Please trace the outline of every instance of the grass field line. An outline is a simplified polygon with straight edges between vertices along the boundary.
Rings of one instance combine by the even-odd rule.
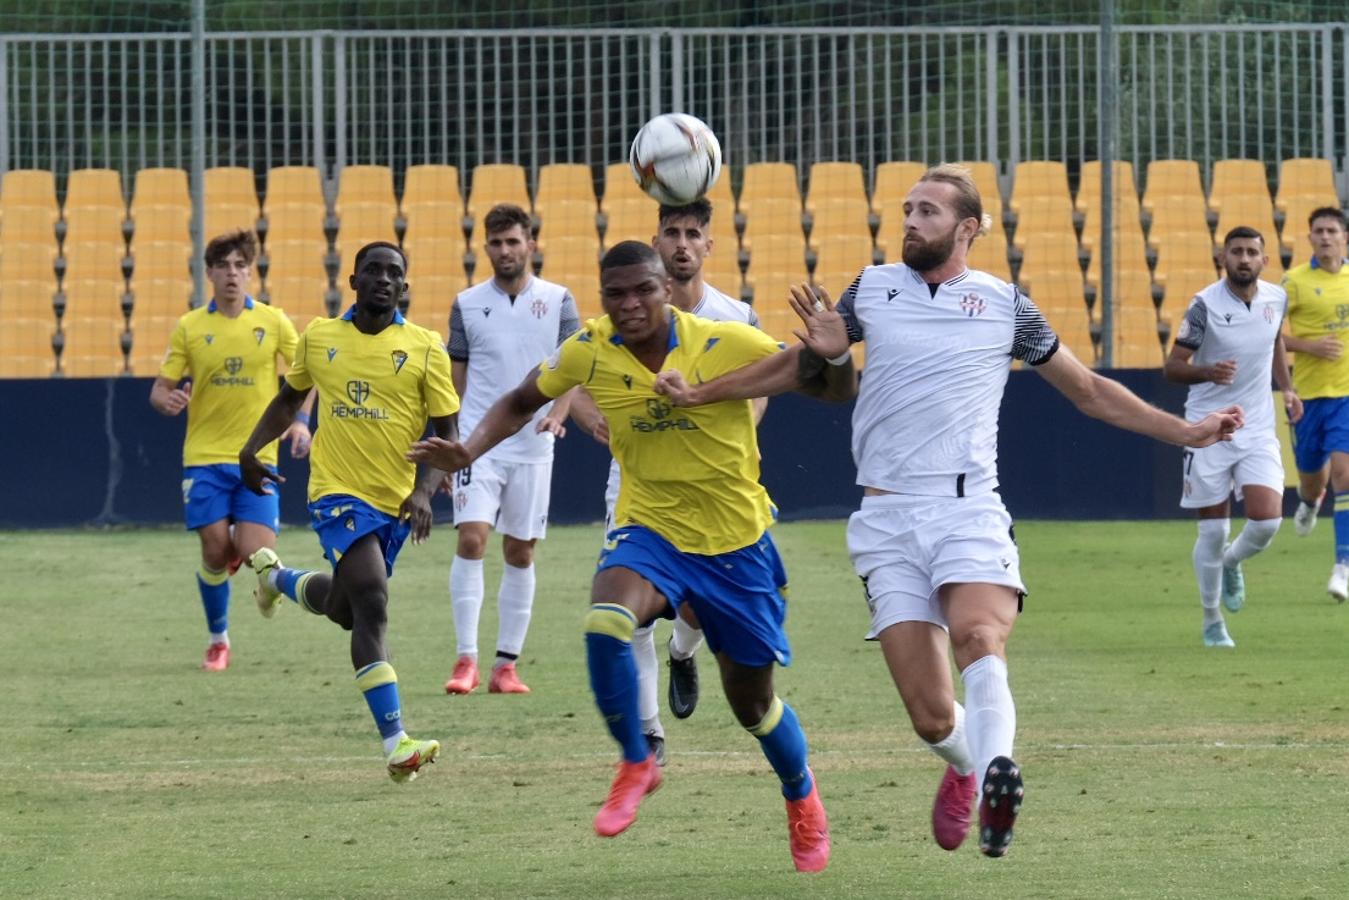
[[[1333,741],[1323,742],[1218,742],[1198,742],[1026,744],[1018,745],[1018,755],[1027,758],[1038,754],[1062,752],[1084,752],[1119,753],[1157,751],[1193,751],[1228,750],[1257,752],[1297,750],[1349,750],[1349,743]],[[277,757],[235,757],[211,756],[173,759],[105,761],[89,760],[62,763],[66,768],[111,771],[140,768],[184,768],[270,765]],[[811,756],[847,759],[869,759],[878,756],[922,755],[930,752],[924,747],[897,748],[858,750],[811,749]],[[677,756],[704,759],[762,758],[758,750],[696,750],[680,749]],[[377,754],[306,756],[307,761],[334,765],[369,763]],[[502,753],[447,754],[441,757],[441,761],[507,761],[518,757]],[[613,760],[613,752],[592,752],[553,755],[553,759],[584,760]],[[0,770],[35,770],[43,766],[16,761],[0,760]]]

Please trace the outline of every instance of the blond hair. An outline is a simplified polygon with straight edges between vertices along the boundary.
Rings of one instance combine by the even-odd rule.
[[[919,182],[936,182],[952,185],[956,191],[954,210],[958,220],[973,218],[979,223],[975,235],[971,237],[971,245],[975,237],[989,233],[993,225],[991,216],[984,212],[981,195],[970,171],[967,167],[952,163],[942,163],[928,169],[920,178]]]

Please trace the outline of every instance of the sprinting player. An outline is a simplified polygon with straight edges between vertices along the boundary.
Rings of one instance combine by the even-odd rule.
[[[661,771],[643,736],[637,709],[637,680],[630,647],[633,631],[673,607],[692,604],[719,665],[726,696],[738,721],[756,737],[781,782],[788,813],[791,854],[799,871],[818,871],[826,866],[830,848],[826,816],[808,762],[805,736],[793,710],[773,693],[773,665],[791,662],[784,628],[786,575],[769,534],[774,509],[758,480],[758,453],[750,403],[733,401],[682,414],[651,390],[658,371],[669,367],[709,377],[779,351],[774,340],[741,323],[713,322],[671,308],[669,277],[652,247],[628,240],[611,247],[600,264],[603,317],[589,323],[492,407],[465,443],[431,439],[413,444],[408,457],[451,471],[461,469],[526,424],[540,406],[580,384],[585,386],[608,420],[613,451],[623,470],[620,518],[601,555],[586,623],[587,661],[597,705],[622,754],[615,781],[593,824],[598,835],[614,836],[634,823],[641,799],[661,785]],[[851,389],[855,374],[849,366],[811,384],[813,390]]]
[[[261,548],[248,560],[259,579],[254,595],[264,617],[272,617],[283,595],[313,614],[325,616],[351,633],[350,652],[356,679],[380,733],[390,776],[398,783],[413,780],[421,766],[435,760],[441,746],[435,740],[413,740],[404,731],[397,681],[385,643],[389,581],[397,555],[410,534],[415,544],[426,539],[432,524],[430,501],[444,474],[430,467],[419,473],[403,458],[407,444],[421,435],[429,418],[436,435],[453,438],[459,402],[452,383],[449,359],[437,333],[407,322],[396,308],[405,283],[406,259],[396,245],[378,242],[365,245],[357,254],[349,283],[356,293],[356,303],[340,318],[313,320],[299,340],[293,367],[238,456],[246,485],[257,494],[270,493],[280,479],[258,458],[262,447],[287,428],[305,393],[316,387],[322,401],[309,482],[311,522],[332,568],[332,574],[283,568],[272,548]]]
[[[1225,235],[1222,256],[1225,277],[1199,292],[1191,301],[1163,369],[1167,380],[1189,385],[1185,417],[1193,423],[1218,410],[1238,404],[1245,412],[1245,425],[1230,441],[1183,453],[1182,508],[1197,510],[1199,521],[1193,559],[1203,613],[1203,640],[1207,647],[1234,647],[1218,602],[1234,613],[1244,606],[1245,590],[1241,563],[1269,546],[1281,524],[1284,474],[1270,389],[1271,377],[1281,390],[1291,423],[1301,419],[1302,403],[1292,388],[1281,330],[1288,299],[1283,289],[1258,279],[1267,259],[1263,235],[1250,227],[1237,227]],[[1230,527],[1229,495],[1235,490],[1248,520],[1236,540],[1227,544]]]
[[[671,305],[681,310],[715,321],[739,321],[759,328],[759,320],[752,307],[723,293],[703,279],[703,264],[714,248],[710,228],[713,209],[709,200],[701,198],[685,206],[661,205],[658,214],[658,231],[652,241],[671,280]],[[686,604],[674,619],[671,637],[667,644],[669,677],[667,697],[672,714],[681,719],[691,716],[698,702],[699,684],[695,653],[702,646],[703,636]],[[658,690],[658,661],[654,633],[655,621],[634,631],[632,649],[639,680],[639,713],[644,734],[660,766],[666,763],[665,731],[659,715]],[[600,443],[608,443],[607,421],[583,391],[578,391],[572,414]],[[606,536],[616,523],[615,508],[620,490],[620,473],[617,459],[611,461],[605,496],[606,509],[605,530]],[[762,419],[767,403],[765,397],[752,400],[755,425]]]
[[[1312,211],[1309,221],[1313,259],[1286,272],[1283,284],[1288,296],[1288,332],[1285,336],[1286,348],[1296,354],[1292,371],[1293,384],[1304,403],[1305,414],[1294,430],[1294,456],[1299,475],[1299,505],[1294,516],[1295,533],[1303,537],[1313,530],[1328,482],[1334,493],[1335,562],[1326,589],[1338,603],[1349,599],[1349,358],[1343,355],[1343,332],[1349,325],[1349,268],[1345,268],[1346,244],[1346,219],[1340,208],[1326,207]]]
[[[997,492],[996,452],[999,408],[1012,359],[1025,360],[1085,414],[1172,443],[1198,447],[1224,439],[1242,422],[1236,407],[1191,424],[1150,406],[1119,384],[1093,373],[1064,348],[1036,306],[1014,286],[965,265],[973,239],[988,227],[978,189],[964,167],[943,164],[927,171],[905,198],[904,262],[865,268],[834,309],[802,292],[792,305],[816,339],[809,349],[833,363],[845,364],[850,342],[867,341],[866,371],[853,415],[853,452],[865,498],[848,525],[848,546],[872,616],[868,638],[877,639],[916,733],[948,764],[933,808],[933,833],[940,847],[953,851],[967,836],[975,791],[980,791],[980,850],[994,857],[1006,854],[1023,794],[1022,774],[1012,756],[1016,714],[1007,678],[1006,643],[1024,596],[1011,520]],[[770,395],[800,387],[804,348],[797,347],[714,380],[702,373],[704,383],[691,388],[679,372],[662,373],[655,387],[682,406]],[[965,687],[965,707],[955,701],[947,651],[952,652]]]
[[[565,396],[537,413],[532,426],[521,430],[469,467],[450,476],[458,540],[449,578],[458,659],[444,689],[449,694],[467,694],[479,686],[478,627],[484,596],[483,562],[489,530],[495,528],[502,536],[503,569],[498,595],[498,640],[488,689],[493,693],[529,693],[516,668],[527,634],[535,593],[534,548],[546,533],[550,495],[554,437],[562,437],[570,398]],[[529,214],[517,206],[502,203],[485,214],[486,251],[494,277],[459,294],[451,311],[449,349],[455,390],[464,401],[459,425],[469,433],[494,401],[516,384],[580,325],[575,303],[567,288],[532,276],[530,263],[535,249]]]
[[[274,392],[278,377],[278,356],[289,364],[294,356],[298,336],[289,318],[279,309],[255,301],[246,291],[257,250],[256,240],[250,232],[237,231],[212,238],[204,250],[205,273],[214,293],[209,303],[183,315],[175,326],[164,361],[150,392],[150,406],[168,417],[189,412],[183,451],[182,487],[186,527],[198,533],[202,558],[195,578],[207,621],[208,644],[201,668],[210,671],[225,671],[231,658],[228,625],[230,598],[229,577],[247,557],[261,547],[274,547],[279,527],[279,499],[275,493],[260,498],[244,488],[236,452]],[[282,436],[290,440],[292,456],[303,459],[309,452],[309,399]],[[278,447],[272,442],[258,451],[261,462],[275,471]]]

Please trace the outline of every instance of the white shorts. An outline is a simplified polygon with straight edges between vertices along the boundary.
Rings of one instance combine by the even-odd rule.
[[[1224,503],[1233,492],[1238,500],[1242,500],[1242,487],[1251,485],[1266,486],[1282,495],[1284,491],[1284,470],[1278,438],[1271,434],[1267,440],[1260,440],[1255,445],[1238,447],[1235,442],[1222,442],[1194,450],[1185,450],[1182,459],[1183,486],[1180,507],[1190,509],[1204,508]]]
[[[1026,591],[1019,574],[1019,554],[1012,535],[1012,521],[997,493],[991,492],[960,498],[890,494],[864,497],[860,509],[849,518],[846,543],[857,574],[861,577],[872,620],[866,638],[873,639],[884,629],[899,622],[922,621],[949,628],[938,597],[939,587],[952,583],[985,583],[1011,587],[1021,594]]]
[[[499,532],[524,541],[545,538],[550,498],[552,461],[532,463],[496,461],[489,457],[477,460],[470,468],[454,473],[454,524],[458,526],[467,522],[486,522]]]
[[[605,504],[606,508],[605,519],[605,535],[615,527],[615,510],[620,488],[620,469],[616,460],[611,460],[605,493]]]

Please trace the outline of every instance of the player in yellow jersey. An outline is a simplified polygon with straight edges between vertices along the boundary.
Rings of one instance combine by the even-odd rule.
[[[1294,389],[1304,402],[1304,413],[1294,430],[1294,454],[1299,476],[1299,505],[1294,518],[1295,532],[1303,537],[1313,529],[1328,480],[1334,492],[1335,561],[1327,590],[1339,603],[1349,598],[1349,356],[1342,355],[1345,330],[1349,328],[1349,269],[1346,265],[1346,218],[1338,207],[1324,207],[1311,212],[1309,222],[1313,259],[1288,271],[1283,282],[1288,298],[1286,347],[1296,355],[1292,372]]]
[[[238,231],[215,237],[205,248],[206,275],[214,292],[210,303],[184,314],[175,327],[166,356],[148,398],[153,408],[169,417],[187,410],[188,418],[184,447],[182,488],[186,527],[197,532],[202,552],[197,584],[207,619],[209,638],[202,669],[222,671],[229,665],[228,613],[230,596],[229,577],[242,561],[261,547],[274,547],[280,524],[277,495],[258,497],[243,487],[236,453],[277,387],[279,356],[288,363],[293,359],[298,335],[282,310],[259,303],[245,293],[258,244],[250,232]],[[307,413],[301,413],[286,431],[294,458],[307,456],[310,439]],[[260,461],[275,470],[278,446],[273,442],[260,451]]]
[[[655,249],[629,240],[611,248],[600,263],[603,317],[587,324],[491,408],[465,443],[431,439],[413,444],[408,457],[451,472],[462,469],[528,422],[537,408],[582,384],[607,420],[611,447],[622,471],[618,516],[599,561],[586,622],[587,661],[597,705],[622,754],[616,779],[593,824],[599,836],[615,836],[633,823],[642,798],[660,786],[662,776],[641,729],[631,640],[634,630],[674,607],[691,604],[720,666],[725,693],[736,719],[756,738],[781,781],[788,812],[791,853],[799,871],[820,871],[828,862],[830,845],[826,816],[808,764],[806,738],[794,711],[773,692],[773,665],[790,663],[790,651],[784,628],[786,574],[768,531],[776,512],[761,484],[754,421],[749,401],[714,404],[692,411],[678,410],[652,389],[658,372],[673,367],[694,380],[708,379],[778,352],[779,344],[747,324],[703,319],[672,308],[670,279]],[[830,370],[812,390],[851,392],[853,370],[820,365]]]
[[[305,393],[316,387],[320,400],[309,485],[311,522],[332,568],[332,574],[283,568],[272,549],[261,549],[248,560],[260,580],[254,595],[264,616],[271,617],[284,595],[312,613],[325,616],[351,633],[350,651],[356,679],[381,735],[389,774],[397,783],[412,780],[421,766],[434,760],[441,746],[435,740],[413,740],[404,731],[396,677],[385,643],[389,578],[404,540],[424,541],[432,526],[431,499],[445,473],[429,467],[419,473],[404,457],[408,445],[423,434],[428,418],[440,438],[455,438],[459,399],[452,385],[450,360],[437,333],[406,321],[396,307],[405,289],[407,260],[396,245],[376,241],[357,252],[351,283],[357,302],[340,318],[314,320],[300,338],[293,367],[238,456],[246,484],[257,493],[269,492],[280,479],[258,459],[262,448],[289,425]]]

